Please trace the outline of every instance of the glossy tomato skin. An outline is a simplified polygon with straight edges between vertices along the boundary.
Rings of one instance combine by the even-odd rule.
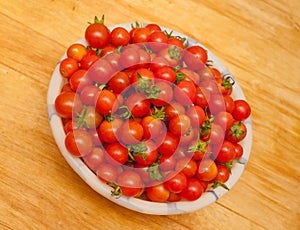
[[[99,56],[98,56],[95,54],[88,54],[84,56],[80,62],[80,66],[82,70],[83,69],[88,70],[93,64],[99,60]]]
[[[140,57],[137,50],[132,47],[132,45],[130,45],[130,46],[122,51],[120,55],[119,62],[120,66],[124,68],[132,67],[139,63],[140,61]]]
[[[70,78],[72,74],[78,70],[79,68],[78,61],[72,58],[68,57],[64,59],[63,59],[60,64],[59,66],[59,70],[62,77],[66,78]]]
[[[228,178],[229,180],[230,174],[230,173],[228,169],[225,165],[217,165],[218,172],[216,177],[215,178],[216,181],[224,183],[227,182]]]
[[[251,112],[251,109],[247,101],[240,99],[234,101],[234,107],[232,113],[234,119],[238,121],[241,121],[246,119],[250,116]]]
[[[92,152],[93,148],[93,143],[92,138],[88,132],[84,130],[80,129],[75,129],[72,131],[68,132],[65,138],[65,144],[66,148],[73,156],[80,157],[84,156]]]
[[[197,170],[197,164],[195,160],[188,157],[184,157],[177,160],[176,165],[175,167],[176,171],[180,171],[188,178],[190,178],[194,176]]]
[[[68,48],[66,53],[68,57],[75,59],[78,62],[80,62],[84,56],[88,53],[86,47],[83,45],[78,43],[74,43],[76,44],[73,44]]]
[[[117,179],[117,183],[120,187],[122,191],[122,194],[129,197],[136,197],[140,195],[143,190],[143,183],[141,178],[138,173],[132,170],[126,170],[119,175]]]
[[[234,120],[232,115],[230,113],[226,112],[222,111],[224,112],[219,112],[215,117],[214,122],[222,127],[226,130],[228,130],[231,126]]]
[[[187,110],[186,115],[190,118],[191,124],[193,127],[197,127],[197,128],[202,125],[205,119],[205,113],[203,109],[199,106],[195,106],[197,105],[191,107]]]
[[[85,31],[85,38],[87,42],[91,47],[96,48],[103,48],[108,44],[110,35],[109,29],[103,24],[101,23],[93,23],[88,26]]]
[[[229,141],[225,140],[222,144],[217,156],[216,155],[216,159],[219,163],[220,162],[224,163],[232,161],[235,157],[235,152],[233,144]]]
[[[200,46],[191,46],[186,49],[187,52],[184,53],[184,60],[188,67],[193,70],[199,70],[206,67],[205,66],[205,65],[208,59],[207,51],[205,49]]]
[[[92,82],[90,78],[88,77],[87,72],[87,71],[83,69],[80,69],[73,73],[69,79],[70,87],[71,85],[72,90],[76,92],[76,91],[80,92],[83,88],[92,84]]]
[[[166,189],[164,185],[163,184],[159,184],[146,188],[147,196],[149,199],[150,200],[154,202],[166,202],[168,199],[170,195],[170,191]]]
[[[150,141],[146,141],[144,145],[148,149],[142,152],[144,153],[136,154],[134,157],[135,161],[139,164],[144,166],[148,166],[155,162],[157,160],[158,154],[157,148],[155,143],[154,142],[149,140]]]
[[[246,137],[247,133],[247,128],[243,122],[239,121],[234,121],[230,128],[226,131],[226,139],[233,143],[237,143],[241,141]]]
[[[131,37],[131,41],[134,43],[140,43],[147,42],[151,33],[149,29],[144,27],[145,28],[136,28],[132,34]]]
[[[107,162],[114,164],[121,164],[121,165],[125,163],[128,159],[128,152],[127,148],[126,148],[121,144],[117,142],[107,145],[105,149],[107,154],[106,157]]]
[[[152,104],[152,105],[160,107],[165,106],[169,104],[173,98],[173,90],[171,86],[168,82],[159,80],[154,84],[160,91],[157,96],[157,98],[151,98],[150,101]]]
[[[154,72],[155,78],[156,78],[167,81],[171,83],[174,83],[176,80],[176,74],[174,70],[169,66],[164,66],[160,68],[159,68]]]
[[[98,147],[94,147],[92,151],[90,153],[83,157],[83,161],[91,170],[96,171],[100,165],[104,162],[104,156],[105,154],[103,149]]]
[[[174,89],[174,96],[175,100],[185,106],[192,104],[193,104],[196,98],[196,89],[195,85],[191,82],[187,81],[182,81],[178,83]]]
[[[237,160],[241,158],[243,154],[244,150],[242,146],[238,143],[233,143],[234,148],[235,152],[235,159],[237,159]]]
[[[204,191],[204,189],[201,183],[195,178],[188,178],[187,181],[187,185],[185,189],[180,193],[180,196],[189,201],[193,201],[196,200],[201,197],[201,196]]]
[[[179,138],[175,135],[169,132],[166,132],[168,133],[162,135],[163,137],[161,143],[162,144],[158,147],[158,151],[163,155],[170,156],[174,154],[177,149],[177,148],[179,144]]]
[[[80,95],[79,97],[83,104],[90,105],[95,105],[97,99],[100,92],[100,89],[97,87],[93,85],[88,85],[90,86],[86,86],[81,90]]]
[[[214,161],[210,160],[211,159],[207,159],[205,160],[199,161],[197,164],[198,169],[197,167],[196,175],[199,180],[206,181],[208,182],[213,180],[217,175],[218,172],[217,167]]]
[[[116,93],[121,93],[127,89],[130,85],[130,80],[128,76],[125,72],[121,71],[117,73],[109,80],[108,84],[111,89]]]
[[[150,103],[149,101],[144,94],[136,93],[134,93],[129,96],[126,101],[126,105],[127,107],[134,117],[141,117],[145,115],[149,112],[150,108]]]
[[[115,94],[106,89],[105,89],[100,92],[96,102],[96,110],[102,115],[107,116],[114,113],[117,110],[118,106],[118,105]]]
[[[116,182],[118,174],[116,167],[111,164],[107,163],[103,162],[105,163],[100,164],[98,168],[97,169],[96,174],[98,178],[102,181],[106,183],[109,182]]]
[[[173,101],[172,102],[170,102],[169,106],[168,104],[165,110],[165,114],[167,118],[167,120],[171,120],[172,118],[176,116],[185,114],[185,109],[183,105],[177,102]]]
[[[186,188],[187,184],[187,179],[184,173],[180,172],[178,172],[174,171],[170,173],[166,176],[166,180],[164,183],[165,188],[171,192],[175,193],[179,193],[183,191]]]
[[[102,121],[102,122],[97,130],[100,140],[107,143],[113,143],[118,141],[118,136],[117,132],[123,123],[122,119],[116,118],[112,121],[108,121],[106,120]]]
[[[122,27],[116,27],[111,31],[110,38],[111,43],[116,47],[120,46],[124,46],[128,44],[130,41],[130,35],[128,31]]]
[[[56,97],[55,102],[55,108],[57,113],[63,118],[69,118],[69,119],[76,115],[76,111],[78,113],[80,113],[83,107],[82,108],[82,103],[76,93],[72,91],[67,91],[69,92],[65,92],[61,93]]]
[[[88,73],[88,77],[92,80],[98,83],[103,84],[107,84],[113,75],[114,71],[112,67],[108,61],[104,59],[100,59],[96,62],[95,62],[91,68],[89,68]]]
[[[170,120],[169,124],[169,128],[170,132],[177,136],[180,136],[186,134],[189,130],[191,125],[191,121],[189,117],[186,115],[178,115]]]
[[[120,128],[118,134],[119,139],[120,137],[120,141],[126,145],[129,145],[138,143],[142,140],[144,133],[143,126],[138,122],[133,120],[129,120],[124,122]]]
[[[151,139],[157,138],[162,132],[163,130],[163,123],[161,120],[157,119],[152,116],[146,116],[141,119],[141,124],[143,127],[144,133],[144,137],[146,140]]]

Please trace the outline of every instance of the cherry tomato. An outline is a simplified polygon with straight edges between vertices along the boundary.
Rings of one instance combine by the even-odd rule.
[[[115,94],[106,89],[103,89],[100,93],[97,99],[96,104],[96,110],[102,115],[107,116],[114,113],[117,109],[118,107],[116,98]]]
[[[168,66],[168,61],[164,58],[159,56],[155,56],[152,60],[149,66],[150,70],[154,72],[158,71],[161,68],[165,66]]]
[[[238,143],[233,143],[234,148],[235,152],[235,159],[240,159],[242,156],[244,151],[242,146]]]
[[[124,46],[128,44],[130,40],[130,35],[128,31],[122,27],[115,27],[111,32],[110,36],[110,40],[113,45],[117,47],[120,46]]]
[[[187,185],[185,189],[180,193],[180,196],[189,201],[193,201],[196,200],[201,197],[201,196],[204,191],[204,189],[201,183],[195,178],[188,178],[187,181]]]
[[[171,102],[166,108],[165,110],[165,114],[168,120],[170,120],[174,117],[180,115],[185,114],[185,109],[183,105],[177,102]]]
[[[195,85],[191,82],[186,81],[182,81],[178,83],[174,89],[174,96],[175,100],[185,106],[192,104],[193,104],[196,98],[196,89]]]
[[[109,29],[101,22],[96,21],[95,23],[91,24],[86,28],[85,33],[85,38],[87,42],[91,47],[96,48],[103,48],[108,44],[110,35]]]
[[[134,117],[141,117],[145,115],[149,112],[150,108],[150,103],[149,101],[144,94],[136,93],[134,93],[129,96],[126,101],[126,105],[131,113]]]
[[[164,185],[162,184],[158,184],[147,188],[146,190],[148,199],[154,202],[166,202],[168,200],[170,193],[170,191],[166,189]]]
[[[80,66],[82,70],[83,69],[88,70],[93,64],[99,60],[99,56],[98,56],[95,54],[88,54],[84,56],[80,62]]]
[[[176,81],[176,74],[174,70],[174,69],[169,66],[162,66],[162,67],[157,69],[154,73],[155,78],[161,79],[173,83]]]
[[[135,43],[140,43],[147,42],[149,38],[151,32],[150,31],[148,28],[142,27],[144,28],[136,28],[132,34],[131,39],[132,42]]]
[[[233,143],[236,143],[241,141],[246,137],[247,133],[247,129],[243,122],[239,121],[234,121],[230,128],[226,131],[226,139]]]
[[[123,123],[121,119],[116,118],[112,121],[108,121],[106,120],[102,121],[102,122],[97,130],[100,140],[105,142],[108,143],[113,143],[118,141],[118,137],[117,132]]]
[[[175,153],[179,144],[179,138],[173,134],[169,132],[166,132],[168,133],[162,135],[163,137],[161,143],[162,144],[158,147],[158,151],[163,155],[170,156]]]
[[[116,167],[111,164],[107,163],[101,163],[97,169],[96,174],[99,179],[104,182],[116,182],[118,174]]]
[[[128,159],[128,149],[126,148],[121,144],[117,142],[107,145],[105,149],[107,153],[106,158],[106,159],[109,163],[116,164],[124,164]]]
[[[69,153],[73,155],[73,156],[80,157],[84,156],[92,152],[93,148],[93,143],[92,138],[88,132],[84,130],[80,129],[75,129],[72,131],[68,132],[65,138],[65,144],[66,148],[69,152]]]
[[[161,169],[163,171],[169,171],[174,169],[176,164],[176,160],[173,156],[169,156],[163,155],[160,159],[159,169]]]
[[[214,122],[222,127],[223,129],[228,130],[231,126],[234,120],[232,115],[230,113],[226,112],[219,112],[215,117]]]
[[[155,87],[157,87],[160,91],[157,96],[158,97],[152,98],[151,97],[150,102],[153,104],[151,105],[157,106],[159,107],[168,105],[173,98],[173,90],[171,86],[168,82],[164,81],[159,81],[155,83]]]
[[[193,70],[198,70],[204,68],[204,66],[206,63],[208,59],[207,51],[203,48],[200,46],[191,46],[186,49],[187,52],[184,53],[184,60],[188,67]]]
[[[230,173],[228,169],[225,165],[217,165],[218,172],[216,178],[215,176],[215,180],[223,183],[227,182],[228,178],[229,180],[230,174]]]
[[[246,119],[250,116],[251,112],[251,109],[249,105],[245,100],[239,99],[234,101],[234,107],[232,113],[234,119],[238,121],[241,121]]]
[[[176,171],[180,171],[188,178],[190,178],[194,176],[197,170],[197,164],[195,160],[188,157],[184,157],[179,159],[178,159],[176,163],[175,169]]]
[[[161,50],[165,47],[167,46],[167,40],[168,40],[165,33],[161,31],[156,31],[152,33],[151,34],[148,39],[149,44],[150,48],[152,51],[157,52]]]
[[[163,130],[163,124],[161,120],[157,119],[152,116],[146,116],[141,120],[141,124],[143,127],[144,133],[144,137],[146,140],[151,139],[157,138],[162,132]]]
[[[178,47],[182,49],[184,49],[184,45],[181,39],[179,39],[175,37],[172,37],[168,38],[167,42],[170,46],[174,46]]]
[[[123,172],[118,176],[117,181],[117,183],[120,187],[123,195],[130,197],[136,197],[140,195],[143,190],[143,185],[142,180],[138,173],[134,171],[130,170],[128,170]]]
[[[130,80],[128,76],[125,72],[121,71],[117,73],[109,80],[108,84],[111,89],[116,93],[121,93],[130,86]]]
[[[76,91],[80,92],[85,86],[88,86],[92,84],[92,82],[88,76],[87,73],[87,71],[83,69],[80,69],[73,73],[69,79],[70,87],[71,85],[72,90],[76,92]]]
[[[179,193],[183,191],[186,188],[187,184],[187,178],[184,173],[180,172],[179,173],[174,171],[170,173],[166,176],[166,180],[164,183],[165,188],[171,192],[175,193]]]
[[[157,31],[161,31],[161,30],[160,26],[154,23],[150,23],[148,24],[144,27],[148,28],[151,34]]]
[[[204,108],[208,106],[208,102],[210,99],[210,92],[207,90],[203,88],[197,87],[196,90],[196,98],[194,104],[200,106],[202,108]]]
[[[84,45],[77,43],[75,44],[73,44],[68,48],[66,53],[68,57],[75,59],[78,62],[80,62],[84,56],[88,53],[86,47]]]
[[[91,170],[96,171],[100,165],[104,162],[104,153],[103,149],[98,147],[94,147],[92,151],[89,154],[84,156],[83,159],[84,162]]]
[[[229,95],[224,95],[223,98],[225,106],[225,108],[226,112],[231,113],[232,113],[232,112],[234,108],[234,102],[233,98]]]
[[[81,90],[80,95],[80,99],[82,102],[83,103],[87,105],[95,105],[97,99],[99,94],[100,94],[100,89],[97,87],[93,85],[88,85],[90,86],[86,86]]]
[[[148,80],[154,80],[154,75],[152,71],[148,69],[144,68],[139,68],[133,72],[131,76],[131,83],[137,83],[141,80],[140,79],[147,81]]]
[[[198,169],[197,167],[196,175],[199,180],[206,181],[211,181],[216,177],[218,172],[217,167],[214,161],[213,161],[209,159],[204,159],[206,160],[199,161],[197,164]]]
[[[76,93],[71,91],[67,91],[69,92],[65,92],[61,93],[56,97],[55,102],[55,108],[57,113],[63,118],[73,118],[73,112],[75,117],[77,111],[77,113],[80,113],[82,109],[82,103]]]
[[[163,49],[159,51],[158,56],[162,57],[169,62],[167,63],[172,67],[174,67],[178,65],[180,60],[181,60],[182,53],[182,49],[176,46],[168,46],[170,47],[163,48]]]
[[[190,118],[191,124],[194,127],[198,127],[202,125],[205,119],[205,113],[203,109],[199,106],[192,106],[187,110],[186,115]]]
[[[146,150],[139,152],[138,151],[135,155],[134,153],[134,158],[137,163],[144,166],[148,166],[155,162],[157,160],[158,154],[158,153],[156,145],[153,141],[146,141],[144,144],[144,148],[145,146]]]
[[[119,136],[121,141],[125,144],[129,144],[129,145],[138,143],[142,140],[144,133],[143,127],[139,122],[132,120],[128,120],[123,123],[119,130],[118,135]]]
[[[191,121],[189,117],[186,115],[178,115],[171,119],[169,123],[169,128],[170,132],[177,136],[180,136],[186,134],[189,130],[191,125]]]
[[[77,122],[78,123],[79,121],[82,122],[83,126],[89,129],[93,129],[98,127],[102,121],[103,120],[103,116],[101,115],[96,111],[94,106],[87,106],[83,109],[82,113],[79,116]]]
[[[216,155],[216,160],[224,163],[232,161],[235,157],[235,150],[233,145],[230,141],[224,140],[224,142],[222,144],[217,156]]]
[[[120,54],[116,52],[112,52],[114,53],[110,53],[105,56],[105,60],[109,63],[115,72],[114,73],[118,70],[121,70],[120,63],[119,65]]]
[[[211,126],[210,141],[211,144],[218,144],[222,143],[223,139],[224,141],[225,136],[225,132],[223,128],[219,125],[215,123],[212,123]]]
[[[88,77],[92,80],[98,83],[103,84],[107,84],[113,75],[113,69],[112,67],[107,60],[103,59],[99,59],[98,61],[94,63],[92,67],[88,70]]]
[[[78,62],[75,59],[67,57],[68,58],[63,59],[60,64],[59,67],[60,74],[65,78],[70,78],[72,74],[78,70],[79,68]]]
[[[130,44],[129,48],[125,49],[121,52],[119,60],[119,64],[124,68],[132,67],[139,63],[140,61],[140,57],[137,50],[131,47],[133,46],[131,45]]]

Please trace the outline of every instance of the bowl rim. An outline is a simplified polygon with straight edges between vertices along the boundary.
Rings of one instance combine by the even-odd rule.
[[[86,166],[80,158],[72,156],[67,150],[64,143],[65,134],[60,116],[56,113],[54,103],[56,96],[59,94],[64,81],[59,72],[59,65],[62,59],[66,58],[66,52],[65,52],[56,66],[52,74],[47,93],[47,100],[48,116],[52,132],[57,145],[64,158],[73,169],[90,187],[107,199],[121,206],[142,213],[156,215],[170,215],[188,213],[198,210],[213,203],[227,193],[228,191],[220,186],[214,189],[210,189],[203,193],[201,197],[194,201],[180,201],[176,202],[162,203],[147,201],[137,198],[131,198],[123,196],[116,198],[111,195],[111,187],[100,181],[96,175]],[[244,152],[242,158],[239,160],[244,164],[235,164],[232,169],[232,173],[229,179],[225,184],[228,186],[229,190],[235,185],[241,176],[246,166],[249,159],[252,143],[252,122],[251,116],[243,121],[247,129],[247,134],[244,140],[239,143],[243,146]],[[213,60],[213,66],[217,68],[221,73],[222,75],[229,74],[236,81],[233,87],[233,91],[231,96],[235,99],[242,99],[246,100],[244,93],[234,77],[221,61],[221,60],[212,53],[209,49],[199,42],[184,34],[160,25],[162,30],[169,32],[173,31],[172,35],[184,37],[188,40],[190,46],[193,45],[199,45],[206,49],[208,54],[209,60]],[[110,30],[120,26],[129,30],[134,23],[124,23],[108,26]],[[84,38],[83,38],[75,42],[75,43],[87,44]],[[140,23],[143,28],[148,23]]]

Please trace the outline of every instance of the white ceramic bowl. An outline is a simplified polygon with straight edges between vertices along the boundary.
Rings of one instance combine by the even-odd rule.
[[[49,85],[47,98],[48,110],[48,114],[51,128],[56,142],[63,156],[76,173],[93,189],[106,198],[117,204],[138,212],[157,215],[166,215],[188,213],[202,208],[216,201],[228,191],[220,186],[215,189],[210,189],[204,193],[197,201],[183,201],[167,203],[159,203],[143,200],[136,198],[129,198],[124,196],[117,198],[111,196],[111,192],[112,188],[100,181],[97,177],[83,162],[80,158],[74,157],[67,151],[64,143],[65,135],[61,118],[55,111],[54,102],[62,87],[65,81],[61,76],[59,72],[59,62],[54,71]],[[231,189],[240,177],[247,163],[250,153],[252,142],[252,126],[251,117],[244,121],[247,128],[247,137],[239,143],[243,146],[244,153],[240,161],[245,164],[235,164],[232,169],[232,173],[229,179],[226,183],[227,187]],[[189,45],[199,45],[208,50],[208,59],[213,61],[213,66],[217,68],[222,74],[222,75],[229,74],[234,78],[227,68],[224,65],[212,52],[203,45],[191,38],[183,34],[173,30],[173,35],[176,35],[187,38]],[[245,99],[243,92],[236,80],[233,88],[233,92],[231,96],[235,99]],[[131,23],[125,23],[112,26],[109,27],[111,30],[116,27],[121,26],[129,30],[131,27]],[[86,45],[85,39],[82,39],[76,42]],[[170,32],[171,30],[162,26],[161,29]],[[66,54],[65,53],[61,59],[65,58]],[[142,26],[147,25],[142,23]]]

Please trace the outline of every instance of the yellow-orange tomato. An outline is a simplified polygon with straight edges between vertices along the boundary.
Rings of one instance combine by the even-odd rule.
[[[87,53],[88,52],[86,47],[84,45],[77,43],[73,44],[67,49],[67,56],[72,58],[79,62],[82,60],[82,59]]]
[[[199,161],[197,165],[198,167],[196,173],[197,178],[202,181],[211,181],[217,176],[218,172],[217,166],[216,166],[215,162],[209,159],[204,159],[206,160]]]

